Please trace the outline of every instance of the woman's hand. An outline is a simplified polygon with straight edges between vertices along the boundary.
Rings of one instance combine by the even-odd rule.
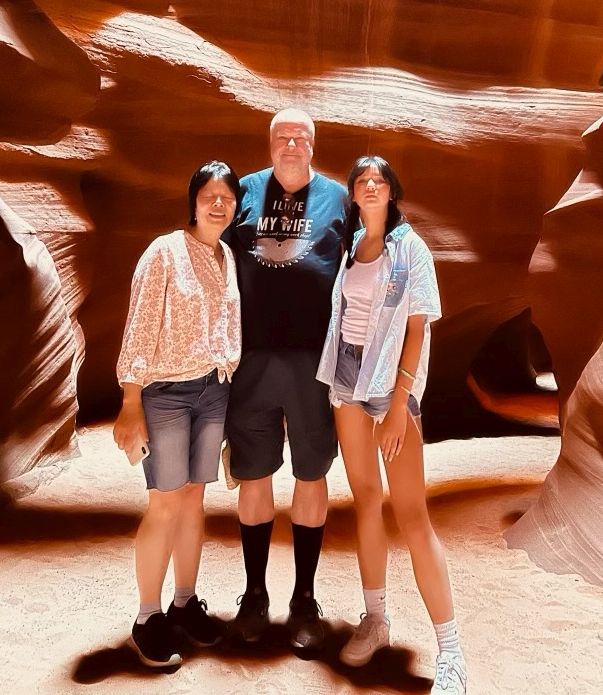
[[[384,462],[388,463],[401,453],[405,438],[407,425],[407,415],[406,408],[391,408],[390,408],[382,423],[376,425],[374,435],[381,450]]]
[[[114,439],[120,449],[127,450],[135,445],[137,441],[143,441],[148,442],[148,436],[145,417],[141,397],[141,387],[134,384],[124,384],[124,397],[123,404],[114,426],[113,433]]]

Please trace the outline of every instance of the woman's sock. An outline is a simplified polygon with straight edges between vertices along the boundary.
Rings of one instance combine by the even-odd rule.
[[[139,613],[135,623],[141,624],[145,624],[151,615],[162,612],[160,601],[155,603],[141,604],[140,605]]]

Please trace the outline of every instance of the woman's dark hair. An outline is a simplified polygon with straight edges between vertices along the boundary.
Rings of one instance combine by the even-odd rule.
[[[348,253],[348,258],[346,264],[347,269],[353,265],[353,259],[351,255],[354,234],[359,229],[360,215],[360,209],[357,203],[353,201],[354,185],[357,178],[369,167],[375,167],[389,185],[390,189],[390,196],[384,232],[384,238],[398,225],[405,219],[397,204],[403,197],[403,190],[398,178],[390,164],[384,159],[378,155],[360,156],[354,164],[347,180],[348,194],[346,206],[346,218],[344,230],[345,247]]]
[[[204,187],[209,180],[214,179],[223,180],[233,193],[237,202],[237,212],[240,204],[240,185],[238,176],[230,165],[225,162],[216,160],[212,160],[200,166],[193,174],[190,180],[188,191],[189,217],[189,225],[194,227],[197,223],[196,214],[196,203],[199,190]]]

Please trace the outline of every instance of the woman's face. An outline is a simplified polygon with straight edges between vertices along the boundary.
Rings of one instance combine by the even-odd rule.
[[[353,189],[353,199],[359,206],[361,212],[365,212],[387,208],[391,193],[389,184],[381,174],[375,164],[368,167],[355,179]]]
[[[197,228],[207,232],[213,232],[219,237],[232,221],[236,210],[236,198],[234,193],[223,179],[211,178],[198,192],[196,202],[196,208]]]

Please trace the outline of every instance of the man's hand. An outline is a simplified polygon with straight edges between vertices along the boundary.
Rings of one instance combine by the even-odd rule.
[[[407,425],[407,415],[406,408],[390,408],[382,423],[375,426],[374,435],[381,450],[384,462],[389,463],[400,454],[404,443]]]

